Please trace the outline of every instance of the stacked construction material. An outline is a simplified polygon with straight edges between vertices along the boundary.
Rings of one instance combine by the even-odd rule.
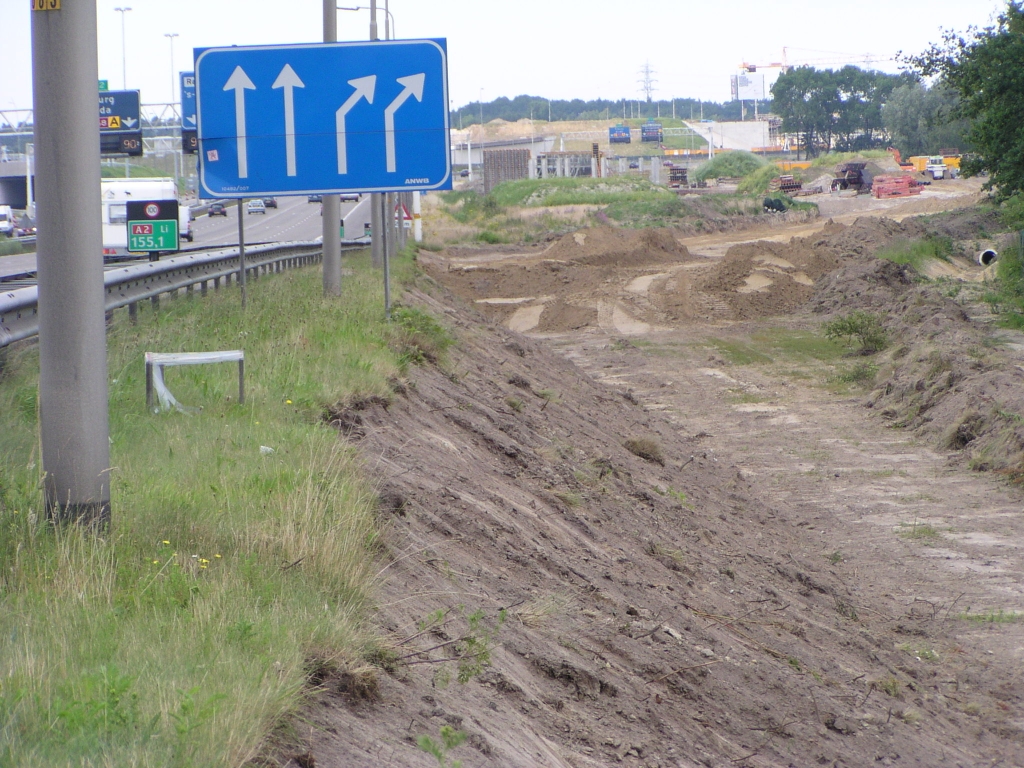
[[[877,176],[873,182],[873,193],[875,198],[885,199],[911,196],[921,194],[921,187],[915,178],[909,175],[900,175],[898,176]]]
[[[802,186],[801,182],[797,181],[793,175],[781,175],[772,179],[769,183],[768,189],[770,192],[779,191],[785,194],[790,195],[800,190]]]
[[[835,170],[835,176],[831,184],[831,192],[843,191],[852,189],[858,192],[871,190],[871,179],[870,174],[866,172],[867,162],[847,162],[837,166]]]

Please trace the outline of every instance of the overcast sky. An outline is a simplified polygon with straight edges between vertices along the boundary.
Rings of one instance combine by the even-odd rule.
[[[1005,3],[1001,0],[723,0],[719,2],[670,0],[388,0],[399,38],[448,38],[450,95],[454,106],[523,93],[553,99],[640,98],[640,70],[647,61],[654,72],[656,98],[689,97],[718,101],[730,99],[729,78],[743,61],[762,65],[781,60],[785,46],[789,63],[813,63],[818,67],[838,66],[855,56],[890,57],[899,50],[917,53],[941,38],[941,29],[963,30],[972,25],[988,26]],[[127,88],[140,89],[143,104],[172,100],[172,39],[174,71],[190,69],[194,47],[312,42],[322,39],[322,0],[98,0],[99,75],[114,89],[122,88],[122,15],[113,8],[131,6],[124,15]],[[29,108],[32,102],[30,0],[0,0],[0,109]],[[369,10],[338,11],[338,40],[364,40],[369,36]],[[881,61],[869,66],[887,71],[898,71],[896,63]],[[368,0],[337,0],[337,5],[369,5]],[[383,10],[377,12],[381,38],[384,33]]]

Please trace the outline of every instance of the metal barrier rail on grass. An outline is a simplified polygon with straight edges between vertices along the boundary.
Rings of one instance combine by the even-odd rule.
[[[187,254],[159,261],[132,265],[108,271],[104,273],[105,308],[107,312],[127,306],[131,315],[135,314],[138,302],[148,299],[157,305],[161,294],[176,294],[183,289],[190,295],[197,284],[203,296],[211,285],[217,291],[223,280],[225,287],[238,278],[240,250],[236,247],[211,252]],[[314,242],[291,242],[258,246],[245,246],[246,278],[256,278],[260,275],[320,262],[322,258],[322,245]],[[0,348],[38,334],[38,288],[33,286],[0,293]],[[365,246],[347,246],[342,250],[359,250]]]

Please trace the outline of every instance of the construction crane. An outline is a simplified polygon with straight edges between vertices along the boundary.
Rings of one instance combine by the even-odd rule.
[[[894,56],[880,56],[872,54],[851,54],[810,49],[794,49],[814,53],[829,54],[831,58],[811,59],[801,59],[795,62],[788,61],[788,47],[782,47],[782,61],[765,64],[753,64],[745,61],[739,65],[740,71],[746,73],[755,72],[759,69],[779,69],[784,73],[797,66],[866,64],[890,61],[894,61]]]

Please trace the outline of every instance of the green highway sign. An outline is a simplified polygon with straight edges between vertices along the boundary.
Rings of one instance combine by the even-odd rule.
[[[147,252],[153,254],[170,251],[175,253],[179,248],[179,208],[177,200],[156,200],[152,201],[128,201],[127,206],[127,218],[128,252]]]
[[[151,220],[133,221],[129,220],[128,225],[129,229],[128,252],[177,251],[179,242],[178,222],[170,220]]]

